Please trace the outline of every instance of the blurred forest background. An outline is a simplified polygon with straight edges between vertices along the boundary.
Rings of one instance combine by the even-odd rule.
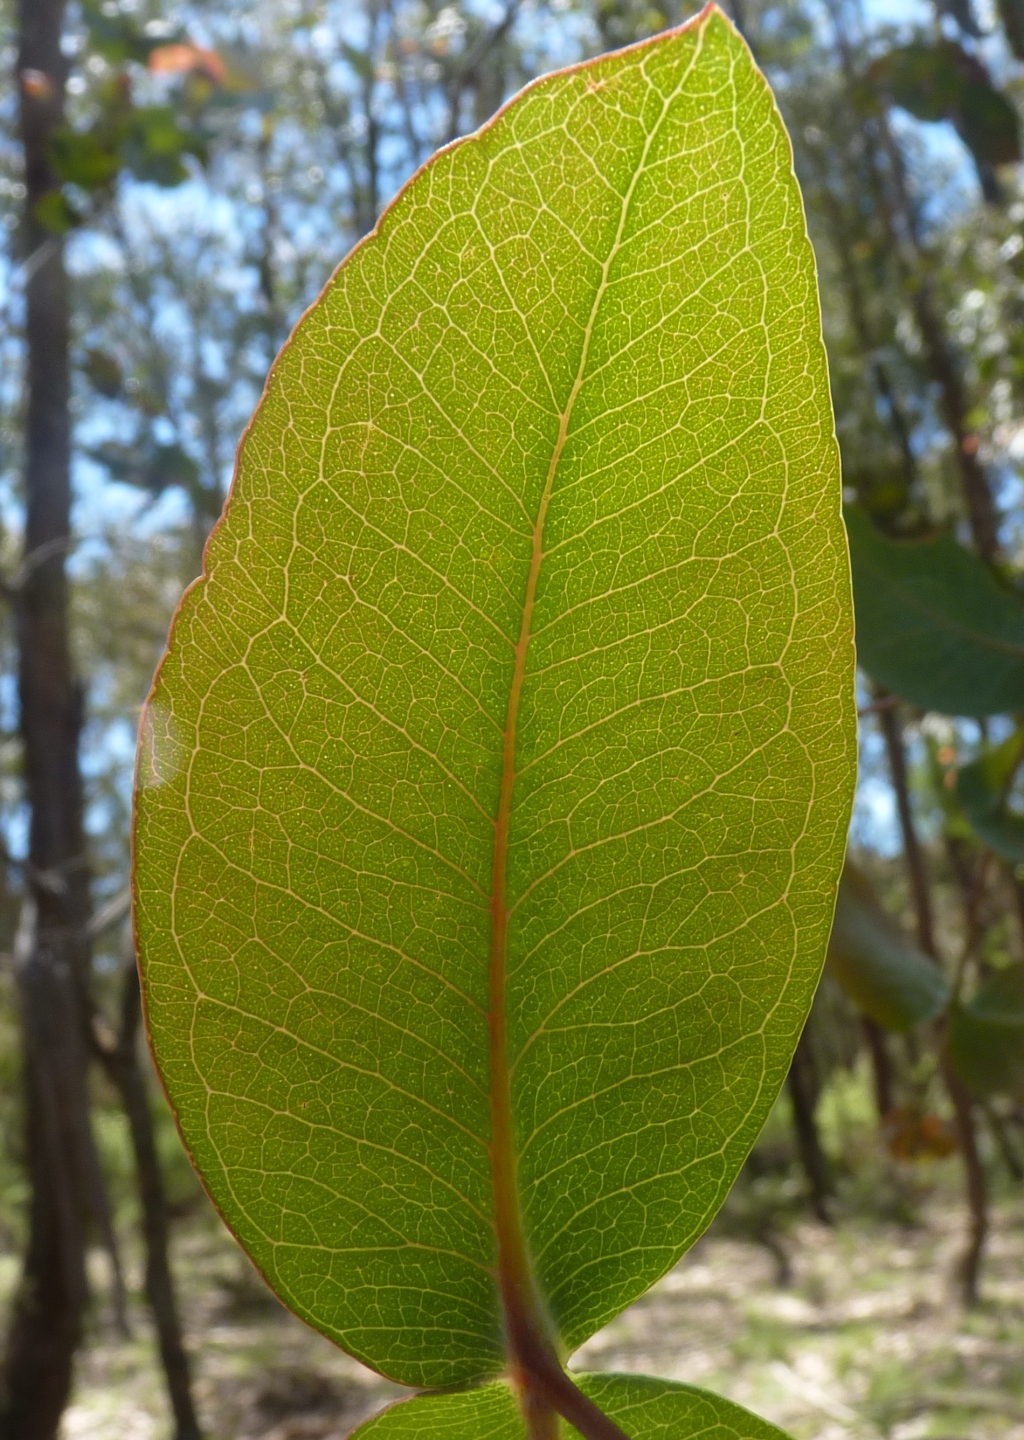
[[[433,149],[479,124],[532,75],[654,33],[690,15],[684,0],[27,0],[0,0],[0,953],[0,1440],[212,1436],[338,1437],[394,1392],[283,1314],[221,1230],[187,1164],[145,1055],[127,913],[130,794],[138,714],[180,592],[193,577],[229,484],[234,450],[276,350],[341,258]],[[582,1360],[711,1382],[806,1437],[1024,1437],[1024,456],[1024,0],[730,0],[730,11],[772,83],[791,133],[818,260],[853,556],[861,664],[862,772],[829,967],[784,1094],[712,1234],[647,1299],[588,1346]]]

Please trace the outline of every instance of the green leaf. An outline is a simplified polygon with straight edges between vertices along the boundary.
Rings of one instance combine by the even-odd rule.
[[[741,1407],[710,1392],[641,1375],[611,1374],[581,1374],[573,1376],[580,1388],[635,1440],[788,1440],[782,1431]],[[353,1440],[483,1440],[526,1440],[526,1432],[512,1390],[501,1382],[466,1391],[418,1397],[396,1403],[362,1425],[352,1435]],[[574,1440],[577,1431],[561,1420],[560,1431],[563,1440]]]
[[[1006,36],[1007,42],[1016,60],[1024,60],[1024,0],[996,0],[996,8]]]
[[[935,964],[916,947],[881,907],[865,874],[848,858],[842,874],[828,953],[830,971],[858,1009],[888,1030],[903,1031],[936,1018],[945,1009],[950,997],[950,986]]]
[[[1014,964],[992,975],[983,982],[970,1001],[954,1010],[950,1028],[950,1052],[957,1070],[971,1091],[980,1099],[996,1093],[1024,1101],[1024,964]]]
[[[920,120],[932,122],[950,120],[981,167],[1017,162],[1021,159],[1019,121],[1013,105],[993,84],[984,63],[950,39],[934,42],[919,40],[892,49],[873,62],[870,73],[874,81],[888,91],[894,101]]]
[[[33,208],[33,216],[42,227],[54,235],[62,235],[81,222],[82,216],[59,188],[45,193]]]
[[[181,486],[193,496],[200,486],[200,476],[197,464],[178,443],[158,443],[148,437],[128,446],[109,441],[85,450],[89,458],[106,467],[112,479],[146,490],[154,496],[159,496],[170,487]]]
[[[281,355],[243,445],[228,510],[208,546],[206,577],[183,602],[146,716],[136,818],[137,922],[153,1046],[187,1144],[224,1216],[284,1301],[362,1360],[409,1385],[447,1385],[499,1371],[506,1359],[496,1264],[548,1315],[563,1353],[575,1348],[671,1267],[717,1211],[781,1087],[824,959],[854,780],[852,619],[838,475],[813,265],[787,138],[767,87],[734,29],[712,8],[686,28],[534,84],[477,135],[435,156],[339,270]]]
[[[168,188],[181,184],[189,176],[183,162],[184,155],[191,155],[203,162],[207,156],[201,137],[181,124],[178,115],[168,106],[135,107],[122,147],[123,162],[137,179]]]
[[[984,33],[978,24],[974,14],[971,0],[942,0],[938,8],[944,14],[948,14],[956,23],[962,32],[974,39],[981,39]]]
[[[147,35],[132,13],[103,3],[99,0],[85,0],[81,11],[88,30],[89,49],[99,54],[113,65],[121,65],[130,61],[145,64],[154,48],[183,33],[176,28],[158,37]]]
[[[101,348],[91,347],[84,352],[82,368],[92,387],[101,395],[107,398],[115,398],[123,394],[124,380],[120,364],[116,357]]]
[[[55,131],[50,142],[51,161],[55,172],[62,181],[74,184],[90,192],[107,186],[116,178],[121,162],[118,149],[116,132],[105,124],[88,131],[78,132],[67,126]]]
[[[956,794],[975,834],[998,855],[1014,864],[1024,862],[1024,817],[1010,811],[1007,806],[1007,796],[1024,754],[1024,731],[1015,731],[1008,739],[973,762],[961,768],[957,774]]]
[[[947,714],[980,717],[1024,708],[1024,607],[999,587],[981,561],[947,535],[924,541],[898,542],[879,534],[860,510],[850,506],[846,512],[853,576],[859,662],[874,679],[915,706]]]

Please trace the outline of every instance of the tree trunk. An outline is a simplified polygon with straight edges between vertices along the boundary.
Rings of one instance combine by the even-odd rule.
[[[987,1178],[978,1148],[972,1098],[954,1066],[944,1039],[940,1062],[947,1089],[954,1107],[957,1136],[965,1169],[967,1196],[970,1219],[967,1242],[957,1264],[957,1274],[965,1307],[975,1306],[979,1300],[979,1285],[981,1266],[989,1227]]]
[[[827,1160],[820,1140],[815,1117],[817,1097],[817,1081],[813,1056],[806,1028],[797,1046],[787,1079],[800,1158],[809,1184],[814,1214],[825,1224],[831,1223],[829,1204],[832,1189]]]
[[[0,1406],[0,1440],[52,1440],[68,1396],[87,1292],[84,1257],[85,1225],[94,1183],[87,1105],[87,1060],[81,999],[87,976],[89,891],[83,848],[82,789],[77,755],[83,702],[71,663],[64,559],[70,534],[69,301],[62,240],[41,225],[38,206],[57,189],[49,158],[50,135],[62,121],[65,65],[60,46],[65,0],[20,0],[18,68],[26,192],[22,238],[26,257],[26,427],[24,473],[26,512],[22,579],[14,595],[19,651],[19,694],[26,794],[31,816],[26,882],[29,893],[17,967],[23,1018],[28,1167],[32,1190],[29,1241],[7,1341]]]
[[[895,1106],[893,1064],[884,1030],[875,1021],[862,1015],[861,1022],[871,1061],[874,1093],[880,1124],[883,1124]]]
[[[128,1117],[143,1215],[143,1227],[146,1250],[146,1294],[153,1314],[168,1393],[175,1420],[175,1440],[200,1440],[201,1432],[192,1397],[188,1359],[183,1342],[169,1260],[169,1217],[143,1069],[139,1063],[138,1042],[141,1003],[138,973],[133,953],[124,977],[121,1024],[116,1048],[99,1047],[107,1073],[119,1091]]]
[[[25,1112],[28,1174],[31,1187],[29,1240],[7,1342],[0,1407],[0,1435],[5,1440],[49,1440],[55,1433],[70,1389],[73,1356],[80,1340],[82,1311],[86,1300],[84,1176],[82,1117],[85,1058],[78,1018],[77,996],[67,967],[37,933],[35,900],[26,900],[14,954],[24,1041]]]
[[[958,1262],[957,1273],[964,1303],[970,1307],[978,1302],[980,1272],[989,1225],[987,1183],[984,1168],[978,1148],[972,1098],[951,1063],[944,1024],[939,1027],[940,1071],[954,1110],[957,1139],[964,1166],[966,1195],[970,1217],[969,1233],[964,1251]],[[920,946],[935,963],[939,964],[924,856],[917,837],[910,801],[902,727],[894,707],[880,712],[880,721],[887,748],[892,783],[895,790]],[[974,899],[969,897],[967,904],[967,927],[969,934],[974,926]]]

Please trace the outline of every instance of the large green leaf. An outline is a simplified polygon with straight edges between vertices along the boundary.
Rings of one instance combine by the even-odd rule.
[[[868,879],[853,862],[847,858],[842,875],[828,954],[830,970],[855,1005],[884,1028],[900,1032],[936,1018],[945,1009],[950,997],[950,986],[935,964],[917,948],[878,903]]]
[[[476,136],[436,156],[337,273],[278,361],[243,445],[228,509],[208,548],[205,579],[185,599],[146,715],[136,827],[137,923],[153,1047],[188,1147],[222,1213],[285,1302],[364,1361],[408,1384],[452,1384],[502,1368],[505,1338],[494,1266],[515,1253],[566,1353],[644,1291],[703,1230],[723,1200],[784,1079],[824,958],[851,799],[854,762],[852,613],[814,268],[786,136],[769,92],[734,29],[712,9],[687,28],[535,84]]]
[[[950,1050],[956,1068],[973,1093],[981,1098],[994,1094],[1005,1094],[1024,1101],[1024,964],[1015,964],[992,975],[983,982],[970,1001],[954,1010],[950,1028]]]
[[[852,506],[847,512],[857,623],[857,642],[859,662],[874,679],[912,704],[949,715],[984,716],[1024,708],[1024,607],[1000,588],[979,559],[948,536],[913,542],[894,541],[880,534],[861,511]]]
[[[579,1387],[635,1440],[788,1440],[780,1430],[737,1405],[707,1391],[639,1375],[611,1374],[582,1374],[576,1377]],[[526,1433],[513,1393],[506,1384],[497,1383],[466,1391],[413,1398],[391,1406],[355,1431],[351,1440],[483,1440],[526,1440]],[[564,1421],[560,1423],[563,1440],[573,1440],[578,1433]]]
[[[1024,731],[1015,731],[1008,739],[958,771],[956,794],[975,834],[997,854],[1013,863],[1024,862],[1024,818],[1010,810],[1007,805],[1008,793],[1024,753]]]

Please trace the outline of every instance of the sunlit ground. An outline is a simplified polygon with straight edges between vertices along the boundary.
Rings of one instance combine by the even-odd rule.
[[[642,1370],[715,1388],[782,1425],[800,1440],[885,1436],[897,1440],[1024,1440],[1024,1205],[1000,1203],[988,1263],[983,1307],[966,1317],[951,1301],[949,1279],[964,1217],[942,1187],[923,1205],[918,1226],[847,1220],[833,1229],[799,1222],[787,1238],[794,1255],[794,1284],[782,1290],[774,1285],[774,1261],[759,1245],[709,1235],[637,1305],[588,1343],[575,1362],[582,1368]],[[177,1249],[204,1424],[210,1437],[271,1440],[339,1440],[363,1417],[398,1393],[288,1315],[270,1299],[226,1235],[211,1222],[192,1227]],[[97,1326],[81,1369],[77,1397],[64,1425],[67,1440],[154,1440],[170,1433],[143,1312],[135,1312],[131,1341],[117,1341],[107,1323]]]
[[[711,1387],[775,1421],[799,1440],[1024,1440],[1024,1192],[1005,1183],[997,1195],[980,1308],[966,1315],[955,1302],[952,1274],[964,1227],[956,1159],[900,1167],[879,1152],[862,1078],[821,1108],[832,1147],[840,1145],[838,1220],[832,1228],[808,1221],[793,1199],[802,1182],[793,1170],[739,1188],[722,1220],[644,1299],[588,1343],[572,1363],[581,1368],[639,1370]],[[371,1374],[285,1312],[272,1298],[202,1200],[177,1222],[175,1255],[205,1432],[214,1440],[340,1440],[361,1420],[401,1392]],[[117,1338],[104,1294],[107,1269],[104,1257],[96,1255],[96,1310],[63,1440],[162,1440],[172,1435],[143,1305],[133,1300],[131,1339]],[[788,1285],[778,1285],[778,1256],[748,1237],[767,1218],[793,1269]],[[760,1151],[789,1142],[788,1120],[780,1111],[766,1128]],[[0,1261],[0,1288],[8,1294],[16,1268],[12,1256]],[[132,1292],[141,1289],[141,1254],[128,1251]]]

